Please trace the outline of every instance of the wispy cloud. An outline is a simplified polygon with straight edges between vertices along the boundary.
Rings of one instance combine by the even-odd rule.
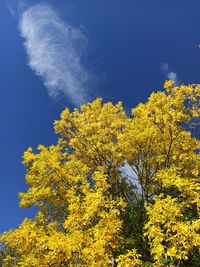
[[[64,22],[53,9],[53,8],[46,4],[38,4],[27,9],[21,14],[19,27],[22,36],[25,40],[25,47],[28,57],[28,64],[34,72],[42,78],[50,96],[55,97],[62,93],[68,97],[76,105],[87,101],[89,92],[89,83],[91,75],[85,68],[81,62],[83,54],[87,45],[87,40],[82,31]]]
[[[14,18],[15,16],[15,12],[12,6],[7,5],[7,7],[10,13]]]
[[[9,11],[12,16],[17,19],[19,18],[20,14],[24,11],[27,6],[27,2],[24,1],[26,0],[18,0],[17,2],[12,0],[3,0],[5,1],[5,5]]]
[[[162,70],[167,79],[172,80],[176,83],[174,84],[178,84],[179,80],[178,82],[178,77],[177,73],[174,72],[170,70],[168,63],[163,63],[161,66],[161,70]]]

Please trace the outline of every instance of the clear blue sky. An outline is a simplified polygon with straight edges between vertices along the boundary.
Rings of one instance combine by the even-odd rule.
[[[166,77],[174,77],[178,82],[191,83],[200,83],[200,50],[198,46],[200,42],[199,16],[200,8],[200,0],[174,0],[158,1],[154,0],[128,0],[124,1],[116,0],[70,0],[51,0],[46,2],[26,0],[26,5],[21,1],[7,0],[0,3],[0,34],[1,38],[0,47],[0,116],[1,120],[0,143],[1,150],[0,161],[1,184],[0,189],[0,209],[1,213],[0,232],[17,226],[26,216],[31,217],[34,213],[34,209],[22,209],[18,207],[18,192],[25,190],[25,170],[21,163],[23,152],[30,146],[36,148],[38,144],[49,145],[56,142],[52,124],[54,120],[59,118],[59,114],[65,106],[74,107],[84,94],[91,100],[98,96],[103,97],[104,101],[116,102],[121,99],[127,109],[146,99],[152,91],[160,89]],[[35,27],[33,36],[30,28],[43,20],[39,11],[40,7],[46,12],[45,16],[47,25],[42,31],[48,31],[52,26],[54,38],[49,40],[49,47],[38,56],[38,50],[32,52],[34,41],[40,50],[41,43],[45,41],[45,36],[37,33],[41,30]],[[78,40],[67,33],[69,27],[76,31]],[[53,76],[58,65],[60,78]],[[58,51],[55,50],[56,38],[59,39]],[[84,82],[84,73],[88,75],[87,86]],[[59,23],[56,27],[51,21],[51,17]],[[63,92],[57,97],[52,96],[59,90]],[[24,44],[25,40],[29,42],[29,52]],[[23,22],[23,29],[19,27],[19,21]],[[77,57],[81,62],[76,62]],[[40,76],[35,74],[40,71]],[[81,44],[87,41],[87,45]]]

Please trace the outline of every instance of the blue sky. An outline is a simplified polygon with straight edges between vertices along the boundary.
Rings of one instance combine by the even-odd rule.
[[[21,163],[23,152],[30,146],[36,148],[38,144],[50,145],[56,142],[52,124],[54,120],[59,118],[60,113],[66,105],[71,108],[99,96],[103,97],[104,101],[123,101],[125,108],[129,109],[139,102],[145,101],[152,91],[161,89],[164,80],[170,77],[184,83],[198,83],[200,79],[200,50],[198,46],[200,42],[199,17],[200,1],[172,0],[162,1],[150,0],[128,0],[124,1],[116,0],[75,0],[27,1],[1,0],[0,5],[0,102],[1,125],[0,138],[1,153],[0,158],[1,179],[0,196],[0,207],[1,213],[0,232],[16,227],[26,216],[31,217],[34,213],[34,209],[22,209],[18,207],[18,192],[25,190],[25,169]]]

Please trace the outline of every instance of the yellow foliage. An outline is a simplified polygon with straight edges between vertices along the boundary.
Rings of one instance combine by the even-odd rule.
[[[142,261],[138,258],[140,258],[140,254],[139,256],[134,248],[133,250],[128,251],[127,254],[121,255],[117,258],[116,263],[117,261],[117,266],[120,267],[128,267],[132,266],[133,267],[137,267],[142,266]]]
[[[33,220],[25,219],[17,229],[6,232],[0,237],[0,242],[12,250],[4,259],[4,266],[42,267],[55,266],[91,266],[95,267],[114,266],[122,267],[141,266],[147,259],[149,252],[154,258],[154,266],[164,266],[163,260],[186,261],[193,249],[199,249],[200,241],[200,220],[199,216],[200,204],[199,193],[200,155],[199,157],[200,141],[192,136],[189,127],[195,124],[199,117],[199,111],[200,85],[183,85],[177,86],[171,81],[166,81],[164,85],[165,90],[152,93],[147,102],[139,105],[132,109],[132,118],[126,115],[121,102],[115,105],[110,103],[103,104],[100,98],[84,105],[72,112],[68,109],[63,110],[60,120],[55,121],[55,132],[60,135],[57,144],[47,147],[39,145],[36,154],[30,147],[24,154],[23,162],[27,168],[26,179],[28,190],[19,194],[21,207],[37,206],[39,211]],[[128,239],[132,232],[126,232],[136,219],[132,214],[139,211],[134,207],[140,208],[139,212],[144,213],[140,228],[145,224],[145,236],[140,242],[150,242],[150,252],[147,245],[143,246],[147,251],[142,251],[129,241],[130,246],[124,250],[124,238]],[[137,189],[131,189],[130,184],[121,174],[120,168],[126,164],[130,164],[135,176]],[[127,224],[124,211],[132,213]]]

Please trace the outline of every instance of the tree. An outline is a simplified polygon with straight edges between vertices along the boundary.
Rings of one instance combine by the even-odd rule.
[[[190,127],[198,127],[199,119],[200,85],[174,86],[173,81],[166,81],[164,91],[153,93],[145,104],[140,104],[132,110],[133,116],[128,117],[125,112],[120,101],[117,105],[110,103],[103,104],[101,99],[97,99],[71,112],[67,108],[62,112],[61,119],[55,122],[55,132],[60,135],[57,144],[49,147],[39,146],[36,153],[30,147],[24,154],[24,163],[27,169],[26,180],[29,186],[27,192],[20,193],[21,207],[39,206],[39,211],[33,220],[25,219],[19,227],[12,231],[5,232],[0,239],[2,244],[13,253],[7,253],[4,259],[4,266],[112,266],[151,266],[185,266],[192,263],[194,267],[199,258],[200,240],[200,222],[199,215],[200,201],[199,197],[200,189],[199,181],[200,165],[199,155],[200,143],[197,137],[192,136]],[[124,165],[129,166],[134,174],[131,178],[123,174],[121,169]]]

